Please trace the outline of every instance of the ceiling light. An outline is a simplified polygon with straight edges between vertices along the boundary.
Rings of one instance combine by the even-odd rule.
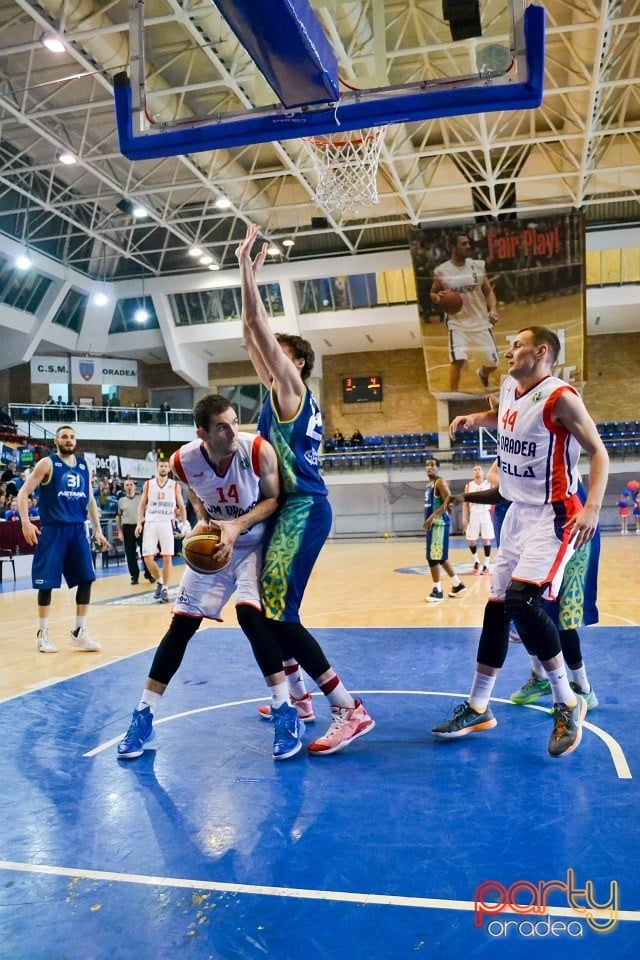
[[[204,266],[207,266],[213,262],[213,258],[210,254],[205,254],[199,258],[199,263]]]
[[[267,253],[272,256],[277,256],[282,254],[278,246],[274,244],[270,244],[267,249]]]
[[[59,154],[58,158],[59,162],[65,165],[73,165],[77,163],[77,159],[74,154],[69,151],[64,151]]]
[[[30,269],[32,265],[32,261],[27,253],[22,253],[16,258],[15,263],[15,267],[19,270],[24,271]]]
[[[221,195],[215,202],[215,207],[220,210],[230,209],[232,205],[231,200]]]
[[[212,271],[216,271],[220,270],[220,265],[216,263],[212,263],[208,265],[208,269]]]
[[[148,216],[148,211],[141,205],[136,203],[133,207],[132,214],[135,219],[140,219],[144,218]]]
[[[283,246],[288,247],[292,247],[295,245],[295,241],[293,239],[287,238],[282,241]]]
[[[203,252],[201,247],[197,246],[193,246],[188,250],[188,255],[193,258],[199,258]]]
[[[100,307],[105,306],[109,302],[109,298],[105,291],[100,291],[93,295],[93,301],[96,306]]]
[[[134,320],[139,323],[143,323],[149,318],[149,314],[145,308],[138,308],[134,314]]]
[[[64,53],[66,48],[60,37],[54,34],[43,34],[41,38],[41,43],[50,51],[56,53]]]

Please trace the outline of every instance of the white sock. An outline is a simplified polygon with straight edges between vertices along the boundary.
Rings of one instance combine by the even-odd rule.
[[[496,676],[490,676],[480,673],[476,669],[474,676],[468,701],[470,707],[479,713],[484,713],[489,705],[490,697],[496,681]]]
[[[151,708],[151,713],[155,712],[154,708],[159,704],[164,694],[144,688],[143,690],[141,698],[137,708],[138,710],[142,710],[148,706]]]
[[[279,708],[285,703],[289,704],[289,687],[286,679],[280,683],[268,687],[271,697],[271,704],[272,708]]]
[[[453,586],[458,586],[461,582],[457,574],[454,574],[451,580]]]
[[[442,593],[442,586],[440,582],[433,584],[433,590],[438,593]]]
[[[546,679],[546,674],[539,659],[534,655],[529,654],[530,657],[532,673],[538,678],[542,679]]]
[[[587,694],[591,689],[590,683],[588,679],[585,665],[584,662],[581,666],[575,669],[567,668],[569,674],[572,682],[578,687],[579,692]]]
[[[81,629],[86,628],[87,620],[87,615],[83,616],[76,616],[76,621],[74,631],[77,633]]]
[[[552,689],[553,703],[563,703],[570,707],[576,704],[576,696],[570,687],[565,664],[560,667],[553,670],[545,669]]]
[[[298,700],[304,698],[307,694],[307,692],[304,675],[298,662],[294,659],[291,659],[283,661],[284,670],[291,696]]]
[[[43,631],[43,632],[47,630],[48,628],[48,618],[38,618],[38,629]]]

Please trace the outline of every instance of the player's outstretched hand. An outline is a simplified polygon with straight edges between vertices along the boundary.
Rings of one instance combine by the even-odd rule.
[[[244,239],[238,246],[236,250],[236,257],[241,264],[245,259],[249,260],[254,274],[256,274],[264,263],[267,255],[268,244],[265,242],[258,253],[252,261],[251,258],[251,251],[254,243],[260,232],[260,227],[252,223],[248,228]]]
[[[449,434],[451,439],[455,439],[457,433],[475,429],[475,420],[473,414],[456,416],[449,426]]]

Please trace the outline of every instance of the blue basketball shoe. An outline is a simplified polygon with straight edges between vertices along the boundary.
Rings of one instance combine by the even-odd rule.
[[[279,707],[271,709],[271,714],[275,728],[274,733],[273,756],[274,760],[283,760],[293,756],[298,753],[302,746],[302,735],[305,729],[305,723],[298,718],[297,711],[286,702]]]
[[[150,707],[146,706],[143,710],[134,709],[132,719],[127,732],[117,748],[118,759],[134,759],[140,757],[155,739],[156,734],[152,724],[153,716]]]

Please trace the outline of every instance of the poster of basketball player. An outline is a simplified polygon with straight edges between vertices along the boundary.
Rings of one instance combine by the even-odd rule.
[[[481,396],[496,391],[505,372],[504,353],[517,331],[532,324],[553,328],[561,340],[562,350],[555,374],[579,387],[585,379],[584,363],[585,323],[584,298],[584,232],[582,218],[577,213],[497,222],[414,230],[410,236],[410,249],[413,263],[426,366],[430,391],[442,398],[465,394]]]

